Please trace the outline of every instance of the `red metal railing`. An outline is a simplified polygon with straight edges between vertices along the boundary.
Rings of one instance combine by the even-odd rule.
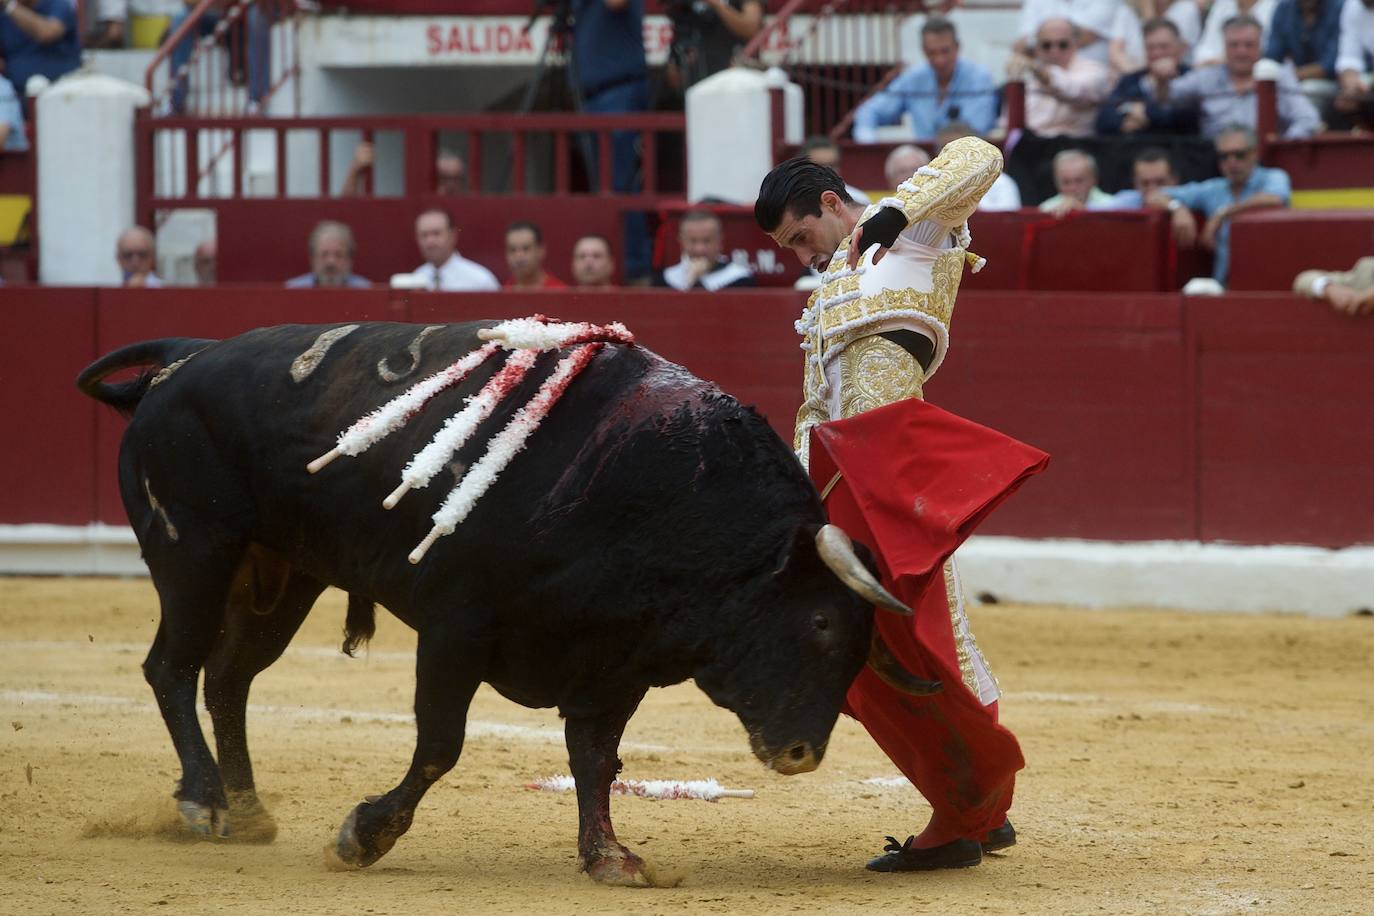
[[[557,197],[574,195],[612,198],[625,208],[652,209],[663,200],[681,197],[681,190],[661,191],[659,181],[660,136],[685,134],[685,118],[681,113],[619,114],[480,114],[424,116],[312,117],[286,119],[153,117],[145,108],[135,120],[137,206],[140,223],[151,226],[155,211],[187,207],[212,207],[224,201],[258,197],[298,197],[336,196],[334,135],[343,133],[369,143],[380,134],[400,134],[401,196],[422,196],[435,191],[435,161],[442,148],[450,148],[465,158],[468,194],[545,194]],[[627,130],[637,133],[641,157],[641,191],[619,194],[613,191],[612,135]],[[201,151],[209,143],[227,151],[227,160],[217,166],[222,175],[209,175]],[[256,151],[271,150],[270,165],[246,162],[250,135],[257,135]],[[271,178],[270,192],[247,193],[249,171]],[[310,147],[313,135],[314,155],[288,156],[288,141]],[[379,150],[374,172],[399,163],[385,161]],[[441,136],[462,136],[462,141],[441,143]],[[370,196],[372,188],[365,185],[360,196]],[[595,148],[593,165],[584,159]],[[487,152],[497,161],[488,165]],[[313,195],[302,187],[311,184]]]
[[[145,72],[145,84],[158,114],[230,117],[260,112],[274,95],[290,84],[293,90],[291,113],[300,113],[298,19],[302,9],[296,0],[200,0],[155,53]],[[185,42],[191,43],[189,56],[172,69],[177,48]]]

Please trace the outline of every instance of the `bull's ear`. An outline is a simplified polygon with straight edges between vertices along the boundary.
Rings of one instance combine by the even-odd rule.
[[[815,552],[815,537],[823,525],[817,524],[800,524],[794,529],[790,538],[777,557],[772,576],[776,578],[782,575],[803,551],[809,551],[809,555],[814,556]]]

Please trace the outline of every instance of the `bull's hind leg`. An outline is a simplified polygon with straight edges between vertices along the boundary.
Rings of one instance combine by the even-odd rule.
[[[182,775],[175,793],[181,815],[193,833],[206,838],[223,837],[228,831],[227,801],[216,762],[212,756],[197,718],[196,701],[197,679],[219,635],[224,616],[225,602],[242,550],[222,546],[193,551],[183,540],[178,551],[144,551],[161,603],[161,619],[155,640],[144,664],[145,678],[152,688],[182,767]]]
[[[439,625],[420,628],[417,651],[415,716],[417,729],[417,743],[410,768],[401,783],[383,796],[372,796],[354,808],[343,823],[335,841],[325,848],[326,864],[332,868],[367,867],[382,857],[411,826],[415,808],[428,789],[456,764],[462,750],[467,712],[473,696],[482,680],[486,650],[481,641]]]
[[[245,712],[253,678],[280,657],[324,588],[324,584],[292,568],[281,558],[255,545],[247,551],[230,592],[223,631],[205,668],[205,701],[212,720],[220,772],[228,800],[230,838],[242,842],[269,843],[276,837],[276,823],[257,797],[246,737]]]
[[[579,868],[596,881],[615,885],[646,887],[661,883],[644,860],[618,842],[611,822],[609,809],[611,784],[621,767],[617,749],[625,727],[642,697],[641,692],[622,708],[593,716],[568,716],[565,729],[571,771],[575,781],[579,812]]]

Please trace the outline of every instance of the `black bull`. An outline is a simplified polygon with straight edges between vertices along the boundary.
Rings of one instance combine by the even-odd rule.
[[[784,774],[818,765],[847,690],[867,657],[893,683],[903,683],[879,641],[871,648],[873,601],[887,598],[839,531],[827,525],[819,497],[793,455],[758,414],[643,347],[611,345],[599,351],[466,520],[414,565],[407,560],[460,469],[470,466],[557,361],[547,353],[428,488],[413,491],[389,512],[381,504],[405,465],[503,362],[499,355],[432,401],[396,433],[356,458],[341,458],[311,477],[306,468],[354,421],[481,344],[477,324],[428,328],[368,323],[321,347],[323,327],[289,326],[261,329],[223,342],[172,338],[131,345],[91,365],[77,381],[82,391],[131,415],[118,460],[122,498],[160,598],[162,619],[144,667],[180,759],[179,810],[193,832],[270,840],[276,829],[256,798],[245,734],[245,711],[251,680],[280,656],[320,593],[330,584],[350,593],[345,652],[372,634],[374,601],[417,630],[416,747],[410,768],[397,787],[354,808],[331,848],[337,863],[371,865],[408,829],[420,797],[459,760],[470,699],[482,681],[523,706],[559,708],[578,791],[580,865],[599,881],[646,882],[643,863],[614,839],[608,802],[621,732],[648,688],[694,679],[713,701],[738,715],[757,757]],[[219,764],[196,721],[195,691],[202,667]],[[146,370],[134,381],[107,384],[105,376],[136,366]],[[935,686],[906,680],[913,693]]]

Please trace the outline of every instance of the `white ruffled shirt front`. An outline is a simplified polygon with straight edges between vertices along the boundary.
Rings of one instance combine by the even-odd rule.
[[[878,247],[870,246],[865,252],[856,271],[860,275],[859,298],[875,295],[885,289],[911,289],[921,293],[933,290],[933,267],[938,257],[955,246],[954,231],[931,219],[910,226],[902,232],[878,264],[872,264],[871,259]],[[910,316],[894,316],[873,326],[873,334],[902,330],[913,331],[929,339],[941,358],[947,346],[947,335],[943,328],[939,332],[926,323]],[[842,385],[840,360],[831,359],[822,364],[828,384],[827,407],[831,419],[842,418],[841,399]],[[844,252],[836,254],[826,275],[845,270]],[[930,375],[939,362],[938,358],[932,362]],[[867,219],[872,210],[862,218]]]

